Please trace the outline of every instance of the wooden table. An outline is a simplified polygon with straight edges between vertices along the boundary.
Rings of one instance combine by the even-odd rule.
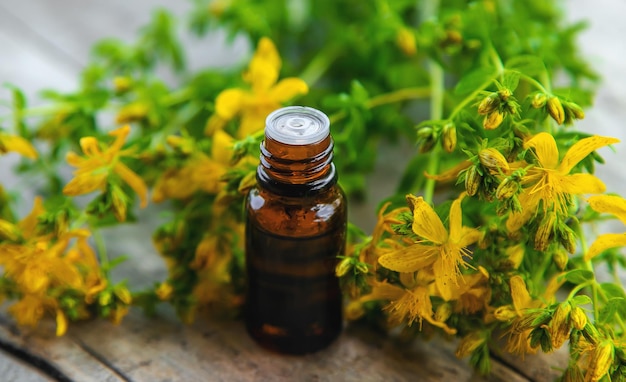
[[[404,344],[361,327],[349,326],[336,343],[326,350],[306,357],[290,357],[278,356],[258,348],[248,337],[241,322],[220,322],[201,318],[192,326],[182,325],[168,308],[162,308],[156,318],[148,319],[138,311],[132,311],[119,327],[104,321],[83,322],[71,326],[66,336],[55,338],[52,322],[45,322],[35,331],[18,329],[7,315],[0,312],[0,381],[231,381],[508,381],[549,381],[559,374],[553,367],[566,364],[566,353],[528,357],[523,361],[506,356],[493,358],[493,374],[487,378],[475,376],[465,362],[454,357],[455,343],[438,338],[432,341]],[[98,39],[110,36],[131,40],[138,26],[145,24],[155,4],[167,5],[178,14],[184,14],[190,4],[163,0],[0,0],[0,82],[11,82],[23,89],[31,99],[38,90],[47,87],[71,91],[77,84],[77,74],[87,60],[89,46]],[[626,34],[626,3],[620,0],[570,0],[566,5],[570,19],[589,18],[592,28],[584,34],[581,45],[606,80],[599,92],[594,109],[589,112],[579,128],[599,134],[616,136],[626,142],[626,131],[622,127],[626,117],[626,75],[622,74],[626,48],[621,40]],[[110,229],[105,235],[116,239],[110,253],[133,253],[131,260],[114,275],[117,280],[131,277],[131,286],[140,287],[163,278],[166,269],[148,242],[154,225]],[[224,36],[217,34],[201,43],[187,37],[186,42],[192,46],[191,68],[209,65],[229,65],[243,60],[249,47],[241,40],[230,48],[224,47]],[[618,147],[619,154],[607,156],[608,165],[599,168],[598,175],[606,181],[609,191],[626,194],[626,173],[622,169],[626,154],[626,148]],[[389,152],[380,156],[375,175],[371,178],[373,202],[390,193],[400,171],[390,165]],[[34,193],[10,173],[10,166],[17,161],[13,155],[1,158],[0,177],[7,188],[20,189],[24,201],[19,213],[25,213]],[[368,230],[374,220],[374,209],[371,205],[351,206],[351,219],[365,222]],[[139,216],[140,222],[155,221],[156,211],[148,211]],[[9,99],[8,91],[2,89],[0,99]]]

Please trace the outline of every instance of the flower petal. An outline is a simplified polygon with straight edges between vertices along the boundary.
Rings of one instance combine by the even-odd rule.
[[[119,152],[125,143],[126,139],[130,132],[130,126],[125,124],[124,126],[109,132],[108,135],[115,137],[115,139],[113,143],[107,151],[114,152],[114,153]]]
[[[273,101],[281,103],[289,100],[298,95],[302,95],[308,93],[309,88],[307,84],[302,80],[298,78],[294,77],[290,77],[281,80],[274,86],[270,89],[269,94],[269,98]]]
[[[56,312],[56,336],[61,337],[59,336],[63,336],[66,333],[67,329],[68,322],[67,318],[61,309],[57,309]]]
[[[85,160],[85,159],[75,153],[70,151],[66,155],[66,160],[69,165],[76,167],[80,167],[81,165]]]
[[[123,181],[127,183],[135,192],[139,197],[141,201],[141,206],[142,208],[146,207],[147,203],[147,194],[148,190],[146,185],[142,178],[121,162],[117,162],[114,167],[114,171],[121,177]]]
[[[604,251],[612,248],[626,246],[626,233],[617,234],[613,233],[607,233],[599,236],[590,247],[584,257],[584,260],[587,261],[593,258]]]
[[[509,232],[514,232],[520,229],[530,218],[536,214],[538,205],[540,200],[540,193],[531,193],[528,191],[526,191],[519,196],[519,201],[522,208],[522,212],[511,212],[506,222],[506,227]]]
[[[559,178],[561,190],[566,193],[574,195],[577,194],[602,193],[606,190],[605,184],[599,179],[593,175],[579,173],[581,174],[573,174]]]
[[[476,242],[483,237],[483,233],[477,229],[466,227],[462,227],[459,240],[457,241],[458,245],[462,247],[466,247]]]
[[[460,197],[453,201],[450,209],[449,216],[449,237],[452,242],[457,242],[461,239],[460,235],[462,230],[462,216],[461,203],[464,196],[463,193]]]
[[[281,65],[281,59],[275,45],[271,39],[266,37],[262,37],[259,42],[255,54],[255,58],[262,59],[272,64],[276,69],[280,69]]]
[[[559,155],[558,149],[554,137],[547,133],[543,132],[534,136],[528,141],[524,145],[525,148],[534,148],[538,159],[542,167],[551,169],[555,169],[558,163]]]
[[[254,58],[249,67],[248,71],[244,73],[244,80],[250,84],[254,93],[258,95],[263,94],[267,94],[272,87],[277,82],[279,75],[279,70],[270,62],[263,60],[256,60]]]
[[[472,165],[472,162],[468,160],[463,160],[455,166],[439,174],[435,175],[428,174],[427,172],[424,172],[424,176],[430,179],[434,179],[434,180],[443,182],[456,181],[460,172]]]
[[[436,260],[438,252],[435,247],[417,244],[382,255],[378,260],[379,264],[388,269],[399,272],[414,272],[431,264]]]
[[[379,300],[396,300],[400,298],[405,293],[404,289],[400,287],[386,282],[382,282],[374,281],[372,287],[371,293],[360,297],[359,301],[363,302]]]
[[[581,140],[575,143],[566,153],[558,169],[563,173],[568,173],[574,166],[591,153],[597,149],[607,145],[620,142],[619,139],[609,137],[593,136]]]
[[[412,206],[413,208],[413,219],[412,229],[414,233],[436,244],[442,244],[448,240],[448,234],[443,225],[440,218],[429,204],[424,201],[422,197],[413,198]]]
[[[221,92],[217,97],[215,103],[215,111],[218,116],[224,120],[230,120],[242,110],[244,105],[244,101],[248,93],[240,89],[228,89]]]
[[[19,136],[11,135],[0,134],[0,145],[4,149],[0,150],[0,154],[5,151],[3,150],[16,152],[21,155],[28,158],[35,159],[39,156],[33,145],[29,141]]]
[[[532,299],[527,289],[525,282],[521,276],[516,275],[510,278],[510,284],[511,296],[513,301],[513,305],[517,314],[520,315],[522,310],[530,306]]]
[[[45,212],[43,204],[43,199],[38,196],[34,198],[33,207],[30,213],[19,222],[18,227],[22,230],[22,235],[26,238],[30,238],[34,236],[36,231],[37,226],[39,222],[39,216]]]
[[[602,213],[608,213],[612,214],[621,220],[626,225],[626,199],[620,196],[606,195],[597,195],[589,198],[588,201],[592,209],[597,212]]]
[[[271,105],[267,108],[260,108],[253,110],[248,111],[243,114],[241,119],[239,128],[237,132],[237,138],[242,139],[257,132],[258,131],[264,129],[265,120],[268,114],[281,106],[279,104]]]
[[[106,183],[107,173],[96,173],[92,174],[89,173],[76,176],[67,183],[63,189],[63,194],[70,196],[74,196],[79,195],[90,193],[98,189],[104,189]]]
[[[211,150],[211,158],[220,163],[225,165],[229,164],[233,154],[233,149],[234,139],[227,133],[222,130],[216,130],[213,136],[213,140]]]
[[[84,154],[88,156],[101,156],[102,154],[100,150],[98,142],[95,137],[87,136],[89,137],[84,137],[80,139],[79,143],[81,147]]]

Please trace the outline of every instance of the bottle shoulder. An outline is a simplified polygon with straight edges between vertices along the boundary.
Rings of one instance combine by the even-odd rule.
[[[289,197],[278,195],[260,187],[255,187],[250,190],[246,202],[246,219],[248,224],[254,224],[259,228],[271,233],[289,236],[312,236],[322,234],[335,229],[345,229],[347,218],[347,201],[344,193],[338,185],[333,185],[329,189],[311,196],[297,197]]]

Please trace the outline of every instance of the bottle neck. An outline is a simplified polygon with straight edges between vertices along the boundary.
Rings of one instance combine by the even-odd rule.
[[[335,184],[337,180],[337,175],[332,161],[333,157],[333,142],[330,136],[315,144],[301,145],[291,145],[283,143],[266,136],[265,140],[260,145],[261,152],[259,165],[257,171],[257,180],[261,186],[277,194],[292,196],[302,196],[314,194],[326,189]]]

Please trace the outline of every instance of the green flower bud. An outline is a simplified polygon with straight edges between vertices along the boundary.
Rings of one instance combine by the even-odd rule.
[[[506,159],[497,149],[493,148],[482,149],[478,154],[479,160],[481,164],[485,167],[492,173],[508,172],[510,169],[509,165]]]
[[[591,356],[585,380],[594,381],[598,381],[607,374],[614,361],[615,350],[613,342],[607,339],[597,344]]]
[[[535,249],[541,251],[545,251],[548,247],[551,242],[552,237],[555,229],[556,217],[554,213],[549,213],[545,215],[540,224],[535,235],[535,241],[534,245]]]
[[[549,325],[549,330],[552,348],[560,348],[567,339],[568,339],[571,328],[569,323],[570,319],[570,315],[572,308],[569,302],[566,301],[559,304],[555,310],[555,311]]]
[[[487,115],[483,120],[483,127],[487,130],[491,130],[495,129],[500,126],[500,125],[503,121],[505,115],[501,112],[496,110]]]
[[[542,108],[546,105],[547,101],[547,95],[544,93],[536,93],[533,97],[531,103],[532,107],[536,109],[538,109]]]
[[[553,254],[552,260],[559,270],[563,270],[566,268],[569,258],[569,257],[566,251],[559,249],[560,250],[556,250]]]
[[[507,101],[512,94],[511,90],[507,88],[505,88],[500,90],[499,89],[498,94],[499,96],[502,101]]]
[[[478,113],[481,115],[485,115],[490,113],[494,111],[498,108],[499,104],[499,97],[497,93],[492,93],[481,101],[478,107]]]
[[[118,93],[123,93],[127,91],[131,88],[132,84],[132,79],[129,77],[122,76],[118,76],[113,79],[113,84],[114,90]]]
[[[585,114],[582,108],[578,105],[574,103],[568,103],[568,106],[570,110],[576,119],[584,119],[585,115]]]
[[[547,108],[548,112],[553,119],[559,124],[563,124],[565,117],[565,113],[561,102],[557,97],[553,96],[547,100]]]
[[[508,177],[504,179],[499,185],[496,190],[496,198],[501,199],[499,200],[505,199],[509,199],[517,193],[519,189],[519,184],[515,181]]]
[[[476,194],[480,186],[481,181],[481,177],[477,170],[476,166],[472,166],[467,169],[465,176],[465,188],[468,195],[472,196]]]
[[[346,257],[339,262],[335,269],[335,273],[337,277],[341,277],[345,275],[352,267],[352,263],[351,258],[347,257]]]
[[[432,127],[421,127],[417,132],[417,138],[420,140],[425,140],[432,139],[434,131],[433,131]]]
[[[453,124],[447,123],[443,128],[443,147],[445,151],[449,153],[453,152],[456,146],[457,140],[456,128]]]
[[[572,323],[572,326],[578,330],[582,330],[586,325],[588,321],[588,318],[583,309],[579,307],[576,307],[572,310],[570,318]]]

